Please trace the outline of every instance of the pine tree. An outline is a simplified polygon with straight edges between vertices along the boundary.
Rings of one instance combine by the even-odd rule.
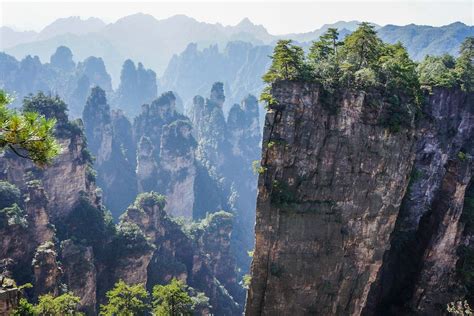
[[[346,60],[354,67],[356,71],[362,68],[371,66],[377,63],[377,61],[380,56],[383,45],[382,41],[377,36],[374,26],[367,22],[363,22],[359,25],[358,29],[347,37],[344,42],[344,51],[346,55]]]
[[[27,106],[22,113],[17,111],[8,109],[7,105],[11,102],[10,97],[2,90],[0,90],[0,151],[8,149],[21,157],[29,159],[39,165],[43,165],[51,163],[53,158],[59,154],[60,148],[53,135],[53,130],[56,123],[56,118],[46,118],[35,112],[31,111]]]

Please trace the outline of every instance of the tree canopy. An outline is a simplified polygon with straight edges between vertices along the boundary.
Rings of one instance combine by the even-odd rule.
[[[148,294],[143,284],[131,285],[126,284],[124,281],[120,280],[115,284],[114,288],[106,293],[108,301],[107,305],[101,305],[100,310],[100,315],[107,316],[126,316],[145,315],[149,309],[148,298]]]
[[[40,296],[36,305],[31,304],[24,298],[20,299],[18,307],[12,313],[13,316],[62,316],[66,315],[75,316],[80,316],[85,315],[78,310],[80,299],[79,297],[75,296],[71,293],[65,293],[56,297],[48,294]]]
[[[106,293],[108,301],[106,305],[101,305],[100,310],[100,315],[107,316],[125,316],[146,315],[151,314],[159,316],[183,316],[192,315],[193,311],[197,309],[201,310],[209,307],[209,299],[202,292],[197,292],[192,288],[188,287],[184,282],[177,280],[173,278],[168,285],[154,285],[151,296],[146,290],[143,284],[130,285],[121,280],[116,283],[113,289]]]
[[[193,307],[193,301],[187,291],[187,286],[183,282],[173,278],[168,285],[156,285],[153,289],[153,310],[155,315],[160,316],[181,316],[192,315]]]
[[[449,87],[458,86],[467,91],[472,91],[474,79],[474,37],[467,37],[460,49],[460,56],[456,59],[449,55],[439,56],[428,56],[419,65],[411,60],[406,50],[401,43],[391,44],[383,43],[377,35],[374,26],[366,22],[362,22],[357,29],[340,42],[337,29],[329,28],[318,40],[313,42],[306,57],[301,47],[296,46],[289,40],[280,40],[274,48],[271,65],[263,79],[268,85],[261,95],[261,100],[266,101],[269,106],[275,103],[270,92],[271,84],[280,80],[305,81],[321,83],[326,91],[333,92],[339,88],[346,88],[356,90],[380,89],[389,99],[395,94],[403,94],[408,97],[410,103],[420,104],[420,85]]]
[[[60,148],[53,134],[54,129],[56,122],[56,118],[48,118],[30,110],[28,106],[21,112],[9,109],[7,105],[11,102],[11,98],[2,90],[0,90],[0,151],[8,149],[21,157],[30,159],[38,165],[43,165],[51,163],[52,159],[59,154]]]

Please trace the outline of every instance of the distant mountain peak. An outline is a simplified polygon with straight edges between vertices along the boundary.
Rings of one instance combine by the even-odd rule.
[[[71,16],[64,18],[60,18],[45,27],[39,34],[39,39],[47,39],[55,36],[69,33],[71,34],[80,35],[99,31],[107,25],[101,19],[94,17],[84,18],[77,16]]]
[[[256,25],[252,22],[251,21],[248,17],[243,18],[236,26],[238,27],[247,26],[254,26]]]

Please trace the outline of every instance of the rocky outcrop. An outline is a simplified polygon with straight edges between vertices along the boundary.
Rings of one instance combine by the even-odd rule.
[[[146,282],[147,286],[150,290],[156,284],[166,284],[173,278],[181,279],[189,285],[203,292],[209,297],[212,308],[212,312],[218,315],[237,315],[242,308],[234,299],[233,294],[242,295],[243,292],[236,279],[236,269],[230,249],[230,237],[232,229],[232,216],[225,212],[213,214],[196,227],[191,228],[190,232],[186,233],[183,227],[170,219],[164,210],[165,198],[154,193],[144,193],[139,196],[134,204],[127,210],[122,219],[122,225],[129,224],[136,225],[147,239],[154,247],[152,258],[147,267],[148,272]],[[142,256],[139,262],[145,262],[149,257]]]
[[[144,283],[150,291],[155,284],[166,284],[174,277],[184,280],[197,291],[203,292],[210,298],[213,313],[221,315],[235,315],[242,310],[242,291],[238,284],[237,271],[230,246],[232,226],[230,214],[216,215],[200,225],[178,224],[166,213],[165,198],[155,193],[144,193],[129,207],[118,225],[114,225],[112,217],[103,205],[100,193],[95,184],[92,158],[88,151],[80,122],[74,123],[68,120],[65,105],[56,99],[41,95],[32,99],[32,108],[58,120],[55,133],[64,150],[49,167],[41,169],[7,151],[3,152],[0,164],[0,187],[0,268],[20,283],[33,282],[33,292],[28,294],[31,299],[47,293],[58,295],[67,290],[80,297],[80,310],[88,314],[97,314],[98,306],[106,301],[105,293],[120,279],[130,284]],[[142,170],[147,157],[156,176],[151,183],[169,195],[170,213],[192,217],[195,166],[194,153],[195,143],[188,120],[174,111],[171,93],[153,103],[135,123],[134,128],[141,133],[137,169]],[[126,148],[118,153],[116,144],[130,143],[132,135],[125,130],[129,124],[120,112],[110,113],[103,90],[95,87],[84,112],[85,126],[91,148],[97,153],[96,165],[103,175],[108,175],[110,164],[116,155],[128,162]]]
[[[63,278],[64,282],[68,285],[68,289],[81,299],[80,304],[83,311],[90,315],[96,314],[97,292],[96,294],[97,272],[94,263],[95,261],[93,249],[91,246],[78,245],[71,240],[66,240],[61,243],[61,254],[60,259],[64,273]]]
[[[189,218],[193,218],[194,200],[194,184],[196,176],[196,171],[194,151],[196,146],[196,143],[191,133],[192,127],[188,120],[178,120],[168,125],[164,126],[161,140],[160,159],[160,168],[158,174],[158,179],[163,182],[162,186],[167,187],[164,192],[167,197],[167,204],[165,208],[170,215]]]
[[[64,46],[59,46],[56,50],[54,54],[51,56],[50,61],[51,66],[55,67],[61,71],[68,72],[72,72],[75,68],[76,66],[73,60],[73,55],[71,51],[68,47]]]
[[[34,272],[34,280],[35,288],[34,286],[35,297],[38,297],[43,294],[50,294],[56,297],[59,293],[59,288],[62,271],[57,260],[57,255],[54,243],[50,241],[42,244],[38,247],[32,263]]]
[[[128,132],[131,139],[131,131],[130,124],[126,118],[118,112],[112,116],[106,97],[105,91],[98,87],[94,87],[90,95],[84,108],[83,117],[85,134],[88,142],[88,148],[95,157],[94,166],[97,171],[97,185],[102,188],[104,204],[111,210],[113,215],[117,218],[130,203],[132,203],[137,193],[135,170],[134,171],[135,157],[131,156],[128,152],[134,149],[130,144],[128,139],[123,139],[122,135]]]
[[[171,91],[163,94],[149,105],[144,105],[141,113],[135,120],[133,128],[135,140],[138,144],[137,157],[137,174],[138,188],[139,192],[156,191],[168,196],[166,210],[170,215],[192,218],[194,206],[194,184],[196,172],[194,149],[196,145],[194,138],[191,133],[192,128],[188,118],[176,112],[175,103],[176,98]]]
[[[249,93],[259,95],[264,86],[261,77],[272,61],[268,57],[272,51],[272,46],[255,46],[247,42],[236,41],[228,43],[225,47],[210,46],[201,50],[196,43],[191,43],[179,54],[172,57],[160,81],[160,87],[177,92],[182,98],[186,112],[193,107],[193,96],[198,95],[207,95],[210,86],[218,79],[226,84],[225,91],[227,102],[223,105],[224,113],[228,113],[233,104],[238,103]]]
[[[367,98],[372,97],[364,93],[343,92],[340,99],[329,105],[321,99],[322,89],[316,84],[293,82],[278,82],[273,85],[272,93],[278,104],[267,113],[263,139],[262,171],[260,175],[257,202],[256,241],[252,267],[252,280],[248,294],[246,310],[246,315],[305,315],[309,314],[328,315],[359,315],[365,305],[370,287],[375,280],[382,264],[383,254],[389,247],[389,240],[408,181],[414,155],[414,128],[406,128],[394,133],[380,123],[385,114],[386,105],[380,102],[378,106],[367,106]]]
[[[145,69],[142,63],[138,63],[136,68],[134,62],[129,59],[124,62],[121,73],[120,84],[116,94],[116,99],[115,103],[131,117],[132,117],[140,113],[140,108],[142,104],[149,103],[157,97],[157,89],[156,76],[155,72],[150,69]]]
[[[196,156],[207,169],[213,178],[218,179],[219,175],[222,175],[223,168],[226,158],[230,153],[228,140],[226,138],[226,122],[223,111],[223,106],[225,99],[223,87],[223,83],[217,82],[212,85],[209,99],[204,100],[201,96],[196,96],[194,100],[195,102],[191,111],[190,117],[194,128],[194,134],[198,144],[196,152]]]
[[[38,182],[29,182],[25,189],[25,199],[22,201],[19,193],[15,203],[0,211],[0,235],[1,239],[0,248],[2,271],[14,275],[17,281],[24,283],[33,281],[33,270],[31,264],[35,255],[37,247],[40,245],[53,240],[54,230],[49,221],[49,217],[46,209],[48,201],[43,188]],[[6,200],[5,194],[3,194],[1,199]]]
[[[469,227],[465,222],[469,217],[469,211],[467,206],[463,208],[467,187],[472,182],[474,147],[474,115],[472,107],[473,96],[458,89],[433,88],[433,92],[425,95],[426,100],[418,126],[418,140],[416,146],[416,157],[411,174],[409,189],[404,197],[395,229],[391,238],[391,249],[384,255],[384,262],[376,283],[372,287],[368,305],[365,310],[367,315],[411,313],[423,315],[443,315],[448,302],[472,297],[466,292],[469,282],[463,281],[462,270],[469,267],[464,259],[465,249],[469,249],[471,243]]]

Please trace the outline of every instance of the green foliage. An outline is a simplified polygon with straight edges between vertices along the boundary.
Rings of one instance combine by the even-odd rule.
[[[28,302],[28,300],[22,297],[19,301],[17,308],[12,312],[11,316],[36,316],[37,314],[34,305]]]
[[[349,69],[353,71],[357,71],[363,68],[372,67],[377,65],[379,57],[382,55],[383,45],[382,41],[377,36],[374,26],[367,22],[363,22],[359,25],[358,29],[345,38],[342,53]]]
[[[50,295],[46,295],[40,296],[38,304],[35,308],[40,315],[62,316],[63,315],[84,315],[78,311],[78,305],[80,301],[79,297],[75,296],[71,293],[66,293],[56,297]]]
[[[43,295],[39,297],[38,304],[34,305],[30,303],[24,298],[20,299],[18,307],[13,311],[12,315],[17,316],[62,316],[66,315],[75,316],[85,315],[77,310],[80,302],[80,297],[75,296],[71,293],[66,293],[59,296],[55,297],[49,294]]]
[[[462,161],[464,161],[468,159],[468,155],[462,151],[461,150],[458,154],[458,158]]]
[[[19,204],[20,202],[20,190],[14,185],[6,181],[0,181],[0,209],[11,206],[15,203]]]
[[[137,208],[158,206],[161,208],[159,209],[164,209],[166,202],[166,197],[157,193],[153,191],[149,192],[140,193],[136,198],[134,205]]]
[[[4,208],[0,210],[0,227],[5,227],[6,225],[11,226],[15,225],[19,225],[23,227],[27,227],[28,225],[24,212],[16,203],[12,205],[12,206]]]
[[[141,252],[153,249],[153,245],[147,240],[144,234],[137,224],[125,221],[122,221],[117,227],[117,232],[113,244],[113,251],[119,256],[124,253],[128,253]]]
[[[262,79],[267,83],[271,83],[280,80],[301,80],[306,78],[308,74],[308,68],[305,62],[304,52],[302,48],[292,44],[292,40],[279,40],[276,45],[272,57],[271,55],[272,63],[268,71],[263,75]]]
[[[192,302],[192,310],[196,312],[211,307],[209,303],[209,297],[206,296],[205,293],[201,292],[197,292],[193,289],[189,287],[188,288]]]
[[[259,160],[254,160],[252,163],[252,169],[254,174],[262,174],[266,171],[266,167],[261,166]]]
[[[7,105],[11,102],[11,98],[2,90],[0,90],[0,151],[8,148],[20,157],[30,159],[38,165],[43,165],[51,163],[53,158],[59,154],[60,148],[53,135],[53,131],[56,121],[54,118],[49,118],[32,111],[35,109],[26,106],[22,113],[8,109]]]
[[[183,231],[187,236],[191,238],[195,238],[205,231],[217,230],[221,228],[225,222],[232,223],[234,216],[233,214],[222,210],[217,212],[211,213],[206,213],[206,217],[199,221],[186,222],[184,219],[178,219],[178,224],[180,224]],[[176,219],[173,219],[176,223]]]
[[[46,95],[42,92],[37,93],[39,94],[33,95],[31,94],[23,99],[23,110],[26,112],[35,112],[39,113],[44,116],[48,119],[56,119],[58,122],[58,124],[63,124],[68,121],[67,110],[68,112],[67,105],[57,96],[50,96]]]
[[[131,285],[126,284],[124,281],[120,280],[115,284],[114,288],[106,293],[107,301],[107,305],[100,305],[100,315],[107,316],[127,316],[146,315],[149,310],[149,302],[148,294],[143,284]]]
[[[193,301],[187,291],[187,286],[183,282],[173,278],[171,282],[167,285],[156,285],[153,289],[153,311],[155,315],[162,316],[177,316],[192,315],[193,309]]]
[[[456,82],[455,61],[453,57],[449,55],[445,55],[441,56],[428,56],[422,61],[418,67],[419,78],[421,85],[432,86],[438,86],[450,88],[455,86]]]
[[[95,169],[94,169],[92,165],[88,165],[86,169],[86,177],[89,182],[95,183],[97,177],[97,173]]]
[[[252,278],[250,274],[246,274],[242,277],[242,281],[241,283],[243,288],[245,289],[249,289],[251,282],[251,280]]]
[[[455,70],[458,80],[462,89],[465,91],[469,92],[474,90],[474,37],[468,37],[462,44],[460,50],[460,55],[456,61]]]
[[[95,247],[100,244],[109,236],[113,233],[113,225],[107,217],[107,211],[93,204],[86,195],[81,192],[80,197],[67,217],[61,225],[58,225],[58,236],[62,239],[72,239],[76,241],[84,243],[86,245]]]
[[[474,37],[467,37],[460,47],[460,56],[456,59],[449,55],[438,56],[428,56],[422,61],[418,67],[419,80],[422,85],[431,86],[437,86],[449,88],[460,86],[462,90],[469,92],[473,90],[474,84]]]
[[[310,63],[316,63],[320,61],[329,60],[332,56],[337,56],[338,52],[338,47],[342,45],[342,42],[338,41],[339,34],[336,28],[329,28],[320,38],[318,41],[314,41],[310,49],[308,57],[309,57]]]
[[[278,103],[271,94],[271,84],[280,80],[303,80],[321,84],[320,99],[325,108],[335,113],[334,106],[337,102],[341,89],[370,92],[374,95],[382,97],[388,113],[381,118],[381,123],[392,131],[411,126],[414,114],[421,103],[421,94],[416,65],[410,58],[405,48],[399,43],[392,45],[385,44],[378,38],[373,25],[363,22],[356,31],[346,37],[343,42],[339,41],[337,29],[330,29],[317,41],[313,42],[306,61],[304,54],[299,54],[290,41],[280,41],[272,55],[273,62],[263,81],[269,84],[264,90],[261,96],[261,100],[266,102],[270,108]]]

